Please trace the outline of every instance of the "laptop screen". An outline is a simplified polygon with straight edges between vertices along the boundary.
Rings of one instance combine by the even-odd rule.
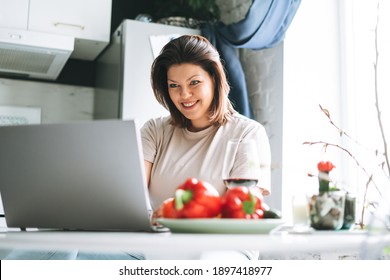
[[[133,120],[100,120],[96,121],[52,124],[0,127],[0,188],[7,225],[8,227],[31,228],[44,228],[86,230],[117,230],[134,231],[150,229],[150,206],[146,182],[141,141],[137,121]]]

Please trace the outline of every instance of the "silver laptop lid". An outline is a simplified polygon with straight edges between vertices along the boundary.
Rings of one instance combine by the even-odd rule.
[[[138,125],[134,120],[101,120],[97,121],[5,127],[0,127],[0,188],[6,220],[8,227],[69,229],[84,230],[117,230],[134,231],[150,229],[150,206],[146,183],[142,148]]]

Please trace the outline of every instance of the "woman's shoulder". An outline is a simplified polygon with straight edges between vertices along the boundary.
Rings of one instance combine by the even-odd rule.
[[[169,116],[164,116],[160,117],[154,118],[147,120],[143,126],[142,125],[142,130],[158,129],[158,130],[167,128],[172,125],[170,125],[170,121],[171,117]]]
[[[263,127],[262,124],[255,120],[249,118],[245,116],[238,113],[234,113],[236,114],[233,114],[228,122],[228,124],[234,127],[240,127],[257,128],[261,128]]]
[[[262,137],[267,134],[265,127],[259,122],[255,120],[249,118],[238,113],[233,114],[226,124],[224,129],[224,133],[228,134],[230,138],[234,136],[235,138],[248,137],[252,135],[257,135]]]

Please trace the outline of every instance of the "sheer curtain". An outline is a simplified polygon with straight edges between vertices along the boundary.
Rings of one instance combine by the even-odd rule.
[[[253,0],[253,1],[244,19],[236,23],[226,25],[221,22],[214,24],[205,24],[202,29],[202,35],[209,39],[219,51],[223,60],[225,61],[225,65],[231,87],[230,97],[237,111],[246,116],[253,118],[253,113],[250,106],[246,84],[243,70],[235,49],[240,48],[245,48],[258,50],[272,47],[283,41],[286,32],[300,4],[301,0],[289,0],[284,1],[270,0]]]

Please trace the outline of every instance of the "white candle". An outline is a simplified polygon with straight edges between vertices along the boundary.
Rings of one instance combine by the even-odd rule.
[[[308,201],[305,195],[295,195],[292,200],[293,223],[294,226],[308,226],[309,222],[309,206]]]

